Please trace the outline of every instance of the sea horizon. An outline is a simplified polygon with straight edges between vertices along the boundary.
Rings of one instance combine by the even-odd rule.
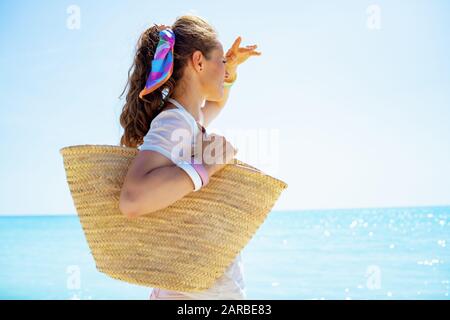
[[[288,209],[275,209],[271,210],[271,213],[280,212],[299,212],[308,211],[306,212],[315,211],[338,211],[361,210],[384,209],[406,209],[415,208],[419,209],[424,208],[450,208],[450,204],[437,204],[435,205],[411,205],[413,206],[405,205],[392,206],[368,207],[347,207],[325,208],[310,208]],[[79,216],[76,212],[74,213],[50,213],[46,214],[38,213],[32,213],[28,214],[24,213],[16,214],[4,213],[0,213],[0,217],[14,217],[18,216],[29,217],[36,217],[43,216],[41,217],[54,216]]]

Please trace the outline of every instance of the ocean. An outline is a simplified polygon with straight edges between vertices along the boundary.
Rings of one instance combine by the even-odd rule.
[[[327,300],[406,299],[430,299],[449,300],[450,287],[450,207],[439,207],[349,209],[327,210],[272,211],[242,252],[247,299],[323,299]],[[0,299],[148,299],[152,288],[130,284],[114,279],[97,271],[77,216],[0,216]]]

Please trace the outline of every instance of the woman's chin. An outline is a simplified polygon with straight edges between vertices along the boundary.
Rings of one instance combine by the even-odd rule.
[[[224,88],[222,85],[217,89],[214,94],[212,94],[206,98],[206,100],[211,101],[221,101],[224,95]]]
[[[224,89],[222,86],[217,94],[215,101],[219,101],[222,100],[222,99],[224,95]]]
[[[211,96],[206,97],[206,99],[207,101],[211,101],[216,102],[221,101],[221,100],[223,96],[223,94],[217,94],[219,95]]]

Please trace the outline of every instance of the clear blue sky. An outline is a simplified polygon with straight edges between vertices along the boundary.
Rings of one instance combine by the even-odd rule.
[[[272,167],[249,161],[290,184],[274,209],[300,209],[437,205],[450,204],[450,27],[450,1],[283,1],[175,1],[165,2],[145,1],[0,1],[0,80],[1,90],[0,127],[2,139],[0,163],[0,214],[74,214],[75,210],[70,196],[59,148],[79,144],[117,144],[122,133],[119,117],[123,103],[118,97],[124,87],[135,44],[140,33],[153,23],[172,24],[177,16],[187,13],[200,14],[214,25],[226,51],[237,36],[242,35],[242,45],[256,44],[263,55],[250,59],[240,67],[238,80],[233,88],[226,108],[211,126],[220,130],[279,130],[278,166]],[[380,9],[380,30],[367,28],[367,7],[376,3]],[[72,3],[80,7],[80,29],[67,29],[68,8]]]

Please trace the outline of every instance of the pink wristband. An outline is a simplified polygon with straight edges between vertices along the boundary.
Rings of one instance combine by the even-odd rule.
[[[194,163],[194,159],[191,159],[191,164],[192,166],[197,172],[200,176],[202,181],[202,187],[207,185],[209,182],[209,177],[208,173],[203,165],[204,164],[200,164]]]

